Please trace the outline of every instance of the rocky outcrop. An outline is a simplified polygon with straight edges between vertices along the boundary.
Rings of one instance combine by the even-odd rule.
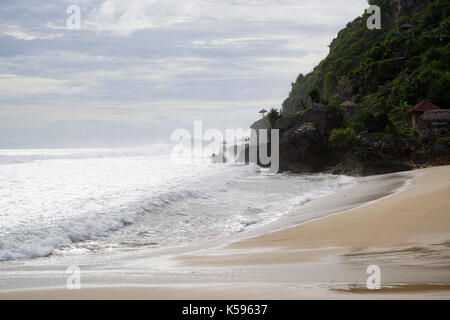
[[[298,173],[313,172],[317,172],[324,169],[328,162],[327,156],[329,152],[322,133],[316,125],[310,122],[311,123],[305,123],[291,129],[284,134],[280,141],[280,171],[290,171]]]
[[[374,135],[366,134],[359,135],[359,145],[342,156],[337,166],[333,169],[333,173],[338,174],[343,174],[357,176],[362,176],[380,174],[411,170],[413,167],[411,160],[412,155],[419,149],[418,142],[410,137],[397,137],[393,139],[380,138]]]
[[[425,166],[450,164],[450,141],[441,138],[450,135],[449,130],[445,129],[423,132],[418,137],[406,136],[393,136],[367,133],[363,133],[358,136],[358,144],[349,151],[337,150],[331,143],[329,137],[333,129],[342,127],[345,120],[345,114],[326,112],[324,106],[316,105],[313,109],[297,116],[282,117],[275,123],[275,129],[280,129],[280,172],[287,171],[298,173],[311,173],[325,171],[341,174],[360,176],[391,173]],[[253,128],[268,128],[263,119],[251,126]]]
[[[445,79],[444,69],[447,65],[444,56],[439,57],[434,53],[443,50],[448,36],[444,29],[448,8],[445,2],[429,0],[370,0],[369,4],[381,7],[382,29],[377,31],[367,29],[364,18],[358,17],[341,30],[331,44],[329,55],[307,75],[299,75],[283,105],[280,118],[273,127],[280,130],[280,170],[302,173],[325,171],[354,175],[367,175],[388,173],[431,165],[450,164],[450,147],[442,137],[450,136],[449,131],[423,130],[419,132],[411,130],[405,107],[420,98],[425,98],[433,90],[433,97],[446,103],[446,85],[435,86],[438,73]],[[264,129],[270,126],[264,118],[253,124],[251,128]],[[424,77],[431,70],[436,77]],[[424,61],[423,54],[431,59]],[[436,20],[426,25],[424,21]],[[414,90],[416,86],[424,90]],[[428,45],[423,49],[423,43]]]
[[[275,124],[274,129],[280,129],[280,171],[290,171],[296,173],[319,172],[330,166],[332,150],[328,147],[328,139],[330,128],[341,125],[342,117],[338,117],[331,115],[324,111],[324,105],[317,104],[309,111],[302,114],[286,117],[281,117]],[[268,122],[265,118],[255,122],[251,126],[252,129],[265,129],[269,128]],[[240,155],[240,160],[248,158],[248,149],[245,154]]]
[[[310,110],[299,115],[288,117],[283,117],[276,122],[275,128],[280,130],[281,135],[280,144],[280,170],[298,173],[317,172],[325,170],[336,164],[338,160],[339,152],[330,147],[329,141],[329,135],[332,129],[341,126],[343,121],[342,115],[326,113],[323,105],[317,104]]]
[[[431,152],[433,159],[433,165],[450,165],[450,140],[446,139],[445,141],[437,141],[434,145],[431,151]]]
[[[380,152],[375,149],[372,148],[368,149],[357,149],[350,152],[343,156],[340,163],[334,168],[333,173],[336,174],[342,174],[354,176],[363,176],[381,174],[411,170],[411,166],[398,160],[391,156]]]
[[[404,14],[410,14],[414,12],[416,12],[424,8],[430,3],[434,1],[435,0],[383,0],[387,2],[393,14],[396,18]]]

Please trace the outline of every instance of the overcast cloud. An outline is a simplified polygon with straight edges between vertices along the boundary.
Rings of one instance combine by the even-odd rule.
[[[181,127],[191,128],[193,120],[203,120],[206,127],[225,128],[245,128],[258,117],[257,113],[261,107],[279,106],[290,91],[290,85],[300,73],[307,73],[328,54],[328,45],[342,27],[359,15],[368,7],[366,0],[104,0],[43,1],[27,0],[23,1],[1,1],[0,6],[0,147],[39,147],[133,145],[168,140],[173,129]],[[71,3],[81,7],[81,30],[67,30],[67,8]]]

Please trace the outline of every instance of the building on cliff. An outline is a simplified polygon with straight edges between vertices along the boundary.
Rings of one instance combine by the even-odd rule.
[[[427,128],[428,124],[429,124],[428,121],[422,119],[421,117],[425,112],[435,110],[441,110],[439,107],[433,104],[426,100],[424,100],[419,103],[407,111],[411,113],[412,117],[412,128],[415,129],[423,129]]]
[[[420,121],[424,124],[426,128],[434,128],[445,127],[449,125],[450,121],[450,109],[442,109],[440,110],[432,110],[424,112],[424,114],[420,117]]]

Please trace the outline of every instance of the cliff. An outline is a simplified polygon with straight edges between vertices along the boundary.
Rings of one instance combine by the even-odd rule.
[[[373,0],[369,3],[381,7],[381,29],[368,29],[366,24],[369,14],[364,14],[348,24],[331,43],[328,56],[307,75],[299,74],[287,99],[282,104],[281,117],[275,125],[281,132],[280,156],[281,160],[281,171],[288,170],[296,172],[314,172],[328,170],[338,173],[361,175],[392,172],[433,164],[443,164],[450,161],[448,139],[441,139],[449,135],[449,126],[421,132],[411,128],[411,117],[407,110],[422,100],[427,100],[443,108],[448,108],[450,99],[450,0]],[[254,127],[265,123],[260,120]]]

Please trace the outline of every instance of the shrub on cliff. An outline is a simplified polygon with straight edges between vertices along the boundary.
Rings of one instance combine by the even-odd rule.
[[[314,103],[319,103],[321,100],[320,93],[318,89],[317,88],[313,88],[308,94],[311,99]]]
[[[436,142],[436,144],[449,145],[450,147],[450,137],[443,137],[439,138]]]
[[[330,141],[334,147],[342,151],[347,151],[351,149],[355,146],[356,146],[358,142],[358,138],[355,132],[352,128],[347,128],[343,129],[333,129],[330,135]]]

